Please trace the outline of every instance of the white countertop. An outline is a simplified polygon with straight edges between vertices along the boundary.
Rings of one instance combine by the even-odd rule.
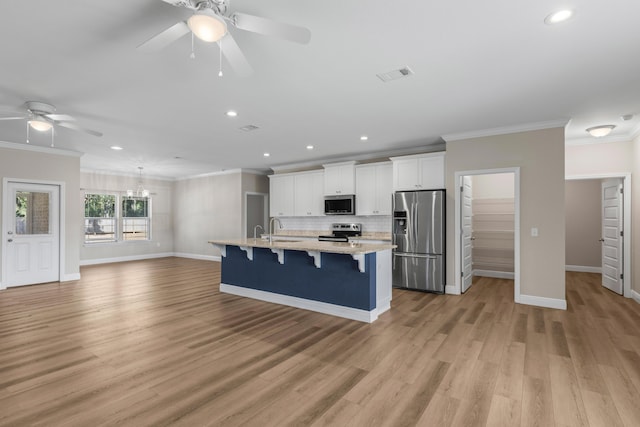
[[[351,254],[352,255],[372,253],[392,249],[397,246],[390,244],[359,243],[345,242],[335,242],[308,240],[299,241],[279,239],[275,240],[271,243],[267,240],[262,239],[244,238],[246,239],[212,240],[208,241],[211,244],[250,247],[254,247],[291,250],[304,251],[313,251],[329,253]]]

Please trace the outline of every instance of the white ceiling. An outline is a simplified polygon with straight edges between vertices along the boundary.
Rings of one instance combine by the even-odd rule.
[[[118,1],[101,0],[3,1],[0,10],[0,106],[19,107],[28,99],[56,104],[58,112],[76,117],[79,125],[105,133],[99,138],[60,128],[56,135],[56,147],[84,152],[82,168],[134,174],[141,165],[149,175],[175,178],[237,168],[267,169],[272,166],[384,152],[423,149],[444,135],[567,119],[567,142],[584,140],[586,127],[602,124],[618,125],[608,140],[628,139],[638,132],[640,117],[624,122],[619,116],[640,111],[640,0],[548,0],[526,1],[500,0],[395,0],[312,1],[308,0],[231,1],[231,9],[309,28],[313,36],[308,46],[234,29],[230,29],[255,71],[250,77],[240,78],[223,61],[224,78],[218,78],[218,46],[196,42],[196,58],[190,61],[190,36],[186,36],[159,53],[141,53],[135,47],[191,13],[158,0]],[[24,143],[27,134],[24,121],[0,121],[0,141]],[[544,25],[545,15],[564,7],[575,8],[575,18],[555,26]],[[408,65],[416,75],[384,84],[375,75]],[[48,146],[50,136],[32,132],[32,144]],[[248,133],[238,129],[251,123],[261,129]],[[236,119],[224,116],[229,108],[240,112]],[[125,147],[120,153],[109,149],[113,144]],[[368,142],[359,141],[362,134],[370,136]]]

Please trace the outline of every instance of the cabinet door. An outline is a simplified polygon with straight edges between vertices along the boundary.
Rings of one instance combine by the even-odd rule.
[[[444,170],[445,166],[444,155],[440,155],[438,156],[419,158],[420,182],[420,189],[430,190],[437,189],[445,189],[445,172]]]
[[[376,168],[375,166],[360,166],[355,169],[356,185],[356,215],[374,215],[377,208]]]
[[[419,181],[419,168],[418,159],[413,158],[409,159],[393,160],[393,189],[397,191],[400,190],[414,190],[418,189]]]
[[[324,194],[327,195],[355,194],[355,185],[354,164],[349,164],[347,165],[325,166],[324,177]]]
[[[294,177],[294,216],[318,216],[323,215],[324,210],[323,201],[323,173],[307,173],[296,175]]]
[[[392,205],[393,167],[390,163],[386,165],[381,165],[376,167],[376,175],[375,179],[376,187],[376,208],[374,214],[379,215],[391,215]]]
[[[270,176],[270,217],[293,216],[294,214],[294,176],[288,175],[284,176]]]

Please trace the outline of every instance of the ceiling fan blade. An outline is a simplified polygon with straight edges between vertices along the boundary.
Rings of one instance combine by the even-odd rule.
[[[223,54],[231,66],[238,75],[245,77],[252,74],[253,70],[251,66],[235,41],[229,32],[220,40],[220,45]]]
[[[152,52],[159,51],[180,38],[190,32],[190,30],[186,22],[181,21],[149,39],[137,47],[139,49],[143,51]]]
[[[62,114],[46,114],[45,117],[55,121],[74,121],[77,120],[73,117],[68,115]]]
[[[0,117],[0,120],[12,120],[27,119],[30,117],[26,116],[16,116],[14,117]]]
[[[54,123],[59,126],[78,131],[86,133],[95,136],[100,137],[104,135],[100,132],[80,127],[74,124],[67,122],[63,122],[55,121]]]
[[[235,26],[240,29],[266,35],[274,36],[297,43],[305,44],[309,43],[311,36],[310,30],[306,28],[277,22],[269,19],[241,13],[234,13],[231,18]]]

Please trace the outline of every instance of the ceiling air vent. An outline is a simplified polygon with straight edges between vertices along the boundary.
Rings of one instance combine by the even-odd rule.
[[[239,129],[246,132],[251,132],[256,130],[260,128],[259,127],[254,125],[247,125],[245,126],[239,128]]]
[[[384,73],[377,74],[377,77],[381,79],[383,82],[387,82],[410,76],[415,73],[408,67],[404,67],[398,70],[394,70]]]

